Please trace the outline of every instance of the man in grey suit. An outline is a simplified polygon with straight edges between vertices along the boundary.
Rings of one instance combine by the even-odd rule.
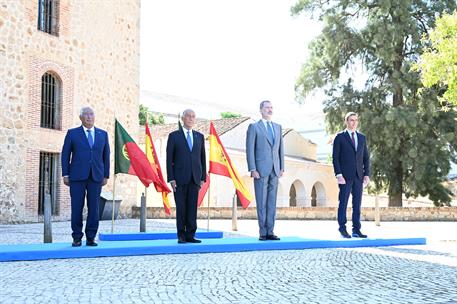
[[[262,119],[255,123],[250,124],[247,131],[246,148],[248,168],[254,180],[257,213],[259,228],[259,240],[263,241],[268,240],[278,240],[281,239],[274,234],[274,227],[276,212],[276,203],[278,184],[278,179],[283,175],[284,169],[284,150],[281,125],[272,122],[271,119],[273,112],[273,108],[271,102],[266,100],[260,103],[260,110]]]

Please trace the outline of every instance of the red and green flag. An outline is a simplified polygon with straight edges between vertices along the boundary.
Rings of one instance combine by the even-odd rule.
[[[115,174],[119,173],[123,173],[137,176],[146,188],[152,183],[160,183],[159,177],[155,174],[147,157],[143,151],[139,147],[122,126],[116,119],[115,124]]]

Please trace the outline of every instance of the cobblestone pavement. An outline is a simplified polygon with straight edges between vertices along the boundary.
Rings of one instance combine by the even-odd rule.
[[[230,253],[142,256],[107,258],[56,260],[0,263],[0,303],[258,303],[440,303],[444,304],[457,303],[457,223],[385,223],[382,231],[387,235],[400,228],[412,235],[418,231],[428,231],[429,244],[422,246],[380,247],[376,248],[295,250]],[[319,237],[334,234],[335,223],[317,221],[313,222],[281,221],[276,224],[279,236],[288,235],[309,236],[318,233]],[[42,241],[42,224],[0,225],[0,243],[34,243]],[[69,242],[69,223],[53,223],[54,242]],[[174,230],[173,221],[156,221],[148,220],[148,231],[159,230]],[[116,231],[138,231],[138,220],[121,220],[116,223]],[[255,221],[239,221],[239,233],[255,235]],[[212,225],[226,231],[232,224],[228,221],[213,221]],[[368,223],[365,231],[375,236],[379,232]],[[110,232],[110,222],[102,222],[100,231]],[[225,237],[236,237],[237,233],[228,233]],[[206,226],[204,222],[199,222],[200,227]]]

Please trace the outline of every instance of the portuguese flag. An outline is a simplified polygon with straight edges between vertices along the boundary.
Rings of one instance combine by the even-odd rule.
[[[216,131],[212,122],[210,124],[210,134],[209,136],[210,148],[209,167],[210,165],[209,173],[225,176],[231,178],[235,187],[238,198],[239,198],[243,208],[247,208],[250,203],[253,199],[253,197],[244,183],[236,169],[233,165]]]
[[[147,157],[143,151],[139,147],[122,126],[116,119],[115,124],[115,174],[119,173],[123,173],[137,176],[146,188],[152,183],[160,183],[159,177],[155,174]]]

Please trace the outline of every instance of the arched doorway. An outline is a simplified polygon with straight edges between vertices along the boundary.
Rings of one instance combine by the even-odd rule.
[[[303,184],[300,180],[295,180],[291,185],[289,189],[289,206],[292,207],[301,206],[305,206],[306,199],[306,195],[305,188]]]
[[[326,193],[325,188],[321,182],[316,182],[313,186],[311,192],[311,206],[314,207],[321,206],[326,206]]]
[[[316,207],[317,205],[317,192],[315,186],[312,187],[311,198],[311,205],[312,207]]]
[[[289,206],[292,207],[296,207],[297,205],[296,194],[296,190],[294,185],[292,184],[290,188],[289,195]]]

